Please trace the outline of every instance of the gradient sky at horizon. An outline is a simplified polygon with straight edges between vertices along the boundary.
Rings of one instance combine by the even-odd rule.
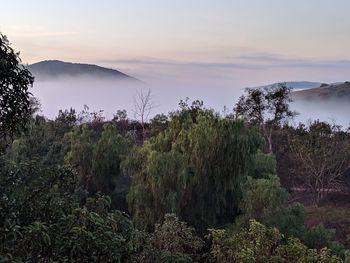
[[[240,87],[279,81],[304,80],[331,82],[347,80],[350,69],[350,21],[349,16],[350,0],[296,0],[292,1],[270,0],[175,0],[131,0],[127,1],[115,0],[86,1],[80,0],[64,0],[58,1],[33,0],[29,1],[2,1],[1,6],[0,31],[8,36],[14,47],[21,52],[21,58],[25,64],[47,59],[58,59],[67,61],[92,63],[116,68],[147,81],[185,80],[189,82],[203,81]]]

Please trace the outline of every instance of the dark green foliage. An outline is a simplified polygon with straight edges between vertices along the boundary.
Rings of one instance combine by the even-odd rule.
[[[243,191],[242,200],[240,206],[242,213],[238,221],[239,226],[249,221],[249,219],[255,219],[269,226],[276,227],[288,236],[295,236],[300,237],[305,229],[304,225],[305,215],[305,208],[301,205],[297,203],[288,204],[289,195],[285,189],[281,188],[278,176],[272,176],[262,179],[254,179],[249,177],[243,186]]]
[[[65,168],[52,170],[34,162],[14,164],[2,160],[1,165],[1,172],[0,189],[2,194],[0,201],[1,203],[0,224],[2,244],[6,244],[8,249],[14,246],[21,234],[21,228],[30,224],[35,221],[56,220],[62,216],[65,210],[70,209],[74,203],[74,193],[77,186],[74,174]]]
[[[335,230],[326,229],[323,225],[319,225],[314,228],[307,229],[304,223],[306,218],[306,209],[300,203],[289,203],[289,195],[286,190],[281,187],[277,176],[270,176],[272,177],[261,179],[253,179],[250,176],[244,184],[242,192],[243,194],[240,206],[242,214],[238,219],[234,228],[236,230],[247,224],[250,219],[255,219],[264,224],[270,227],[276,227],[284,234],[284,238],[294,237],[298,238],[309,247],[320,249],[327,246],[334,254],[343,255],[344,251],[344,247],[337,242],[333,241]]]
[[[94,147],[93,149],[92,130],[86,125],[81,126],[83,127],[78,126],[74,127],[72,131],[65,136],[70,143],[70,147],[68,152],[65,158],[67,162],[75,168],[78,174],[80,183],[89,190],[93,188],[92,179],[92,173],[91,175],[92,167],[92,162]]]
[[[265,154],[260,151],[259,151],[253,156],[251,164],[249,166],[249,171],[248,173],[251,177],[256,179],[261,178],[268,178],[272,175],[276,175],[276,160],[274,156],[272,155]]]
[[[40,162],[46,166],[51,166],[62,165],[64,160],[64,156],[67,149],[67,143],[64,139],[64,133],[70,129],[71,129],[64,124],[54,121],[50,121],[41,116],[31,117],[26,126],[25,132],[14,140],[13,143],[7,152],[7,158],[8,158],[15,162],[23,162],[35,160]]]
[[[56,128],[58,125],[57,132],[59,132],[61,136],[62,135],[63,135],[71,130],[73,126],[77,124],[78,118],[75,110],[71,108],[68,112],[68,110],[59,110],[58,116],[56,118],[54,122],[56,124]]]
[[[301,238],[302,238],[302,240],[306,245],[310,247],[319,249],[325,247],[329,248],[332,252],[333,254],[341,256],[344,256],[345,250],[344,246],[340,244],[340,243],[333,240],[335,235],[335,230],[333,229],[328,229],[326,228],[321,224],[310,229],[306,229],[304,233]]]
[[[28,89],[33,83],[34,79],[29,71],[21,65],[21,61],[19,57],[19,53],[16,53],[10,46],[8,39],[4,35],[0,34],[0,138],[13,135],[13,134],[18,132],[24,125],[30,111],[30,94]]]
[[[150,263],[157,262],[162,263],[169,262],[197,262],[201,260],[204,246],[204,242],[198,237],[194,236],[194,228],[189,227],[185,222],[180,222],[174,214],[166,214],[165,216],[164,223],[155,225],[155,231],[151,234],[147,240],[142,252],[137,259],[138,262]]]
[[[129,186],[129,180],[121,173],[120,165],[123,157],[128,151],[128,141],[120,135],[114,125],[107,123],[103,125],[103,130],[100,136],[96,136],[96,132],[87,125],[73,127],[75,128],[65,136],[69,142],[69,150],[66,156],[66,161],[76,169],[81,183],[90,193],[100,191],[113,197],[113,207],[117,207],[121,209],[126,209],[125,200],[125,196]]]
[[[120,163],[123,157],[126,153],[128,148],[128,144],[126,140],[120,135],[118,133],[114,125],[106,124],[103,127],[103,131],[100,138],[96,144],[93,155],[92,170],[93,180],[95,185],[98,186],[98,190],[102,191],[106,193],[111,193],[115,189],[116,185],[116,180],[119,175],[120,177]]]
[[[150,120],[150,124],[149,126],[150,132],[150,136],[155,136],[166,129],[169,121],[167,116],[163,114],[158,114]]]
[[[47,169],[38,163],[32,163],[6,164],[2,163],[0,186],[1,193],[0,206],[0,231],[1,240],[0,253],[16,260],[26,262],[85,262],[89,261],[102,262],[122,262],[132,254],[134,250],[133,240],[134,232],[131,222],[126,215],[120,212],[110,210],[110,197],[98,196],[87,199],[85,206],[79,207],[79,189],[76,175],[66,168]]]
[[[193,225],[200,231],[205,231],[207,226],[213,226],[231,222],[237,213],[238,205],[240,198],[240,183],[247,170],[247,166],[250,160],[262,143],[261,137],[255,130],[245,127],[243,122],[220,118],[211,111],[196,108],[184,109],[172,115],[168,127],[164,132],[144,143],[142,147],[135,148],[123,163],[125,173],[132,178],[132,185],[128,197],[130,210],[137,225],[141,227],[151,228],[155,223],[160,221],[166,213],[176,213],[183,219]]]

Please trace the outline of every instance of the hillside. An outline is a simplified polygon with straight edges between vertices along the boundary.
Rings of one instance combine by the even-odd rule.
[[[346,81],[348,82],[341,83],[329,84],[324,84],[317,88],[315,88],[304,90],[297,91],[293,92],[293,95],[294,99],[299,100],[308,100],[317,101],[321,100],[326,101],[334,100],[343,101],[349,101],[350,97],[350,82]]]
[[[77,63],[65,62],[57,60],[46,60],[29,65],[28,68],[36,78],[38,80],[50,80],[62,77],[70,77],[74,78],[87,77],[91,77],[97,79],[109,79],[120,80],[133,81],[140,82],[135,78],[130,76],[117,70],[90,64]]]
[[[316,88],[320,86],[322,84],[318,82],[302,81],[289,81],[287,82],[283,82],[289,87],[293,89],[291,90],[302,90]],[[264,86],[253,87],[256,88],[268,88],[272,87],[272,88],[276,87],[281,83],[271,83],[273,84],[262,85]]]

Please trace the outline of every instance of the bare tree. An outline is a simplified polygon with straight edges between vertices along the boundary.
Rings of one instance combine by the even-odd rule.
[[[149,116],[151,112],[156,106],[152,100],[151,95],[151,91],[149,88],[146,92],[142,89],[140,89],[134,98],[134,117],[140,122],[142,129],[142,134],[144,139],[145,137],[146,129],[145,124],[147,123]]]
[[[301,126],[297,129],[295,134],[289,138],[289,142],[292,154],[295,163],[294,168],[295,175],[303,182],[302,188],[312,193],[315,206],[330,192],[340,191],[343,182],[342,178],[344,174],[350,166],[349,158],[350,154],[348,134],[338,130],[336,126],[332,126],[327,123],[321,122],[315,122],[307,128]]]

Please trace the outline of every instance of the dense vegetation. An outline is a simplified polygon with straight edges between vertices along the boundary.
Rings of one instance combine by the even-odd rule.
[[[10,47],[6,38],[1,35],[0,78],[1,90],[0,107],[1,148],[0,167],[0,262],[348,262],[346,234],[350,234],[347,207],[340,214],[329,200],[346,189],[349,166],[349,133],[336,126],[319,122],[294,127],[288,126],[288,119],[295,115],[288,107],[290,90],[283,85],[272,89],[248,91],[235,106],[232,114],[223,116],[205,107],[198,101],[191,103],[181,100],[179,109],[166,115],[161,114],[148,121],[142,118],[142,122],[128,119],[126,111],[118,111],[112,120],[105,120],[100,112],[89,112],[87,107],[81,114],[72,109],[60,111],[53,121],[37,114],[38,102],[29,96],[28,89],[33,82],[30,72],[21,66],[18,56]],[[337,211],[331,216],[323,210],[323,203]],[[328,229],[333,224],[341,224],[341,229]],[[314,222],[321,213],[324,220]]]

